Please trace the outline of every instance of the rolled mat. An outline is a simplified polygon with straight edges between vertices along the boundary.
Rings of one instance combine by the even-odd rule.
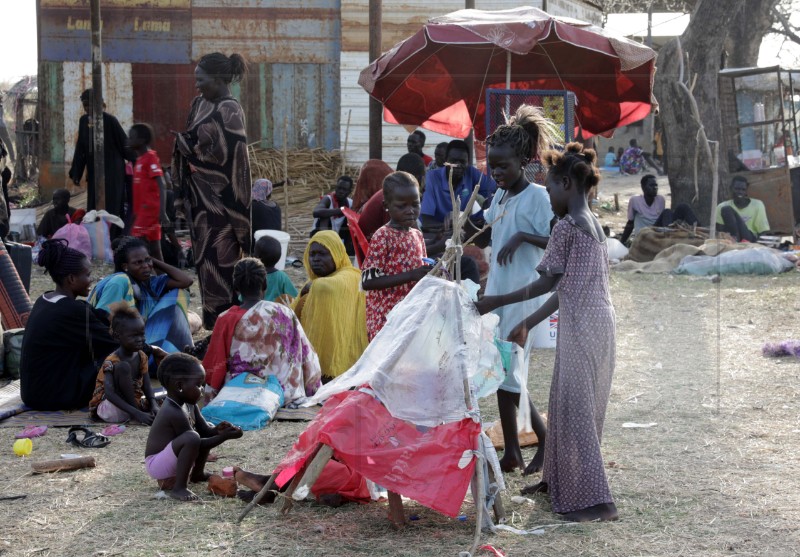
[[[32,303],[25,289],[10,255],[1,241],[0,244],[0,315],[6,328],[24,328],[32,308]]]

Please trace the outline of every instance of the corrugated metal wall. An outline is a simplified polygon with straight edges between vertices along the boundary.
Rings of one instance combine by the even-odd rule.
[[[369,63],[368,0],[342,0],[341,12],[342,22],[341,86],[341,140],[343,145],[347,126],[348,112],[351,116],[347,149],[347,160],[353,164],[363,164],[369,157],[369,122],[368,95],[357,83],[358,75]],[[431,18],[464,8],[464,0],[439,0],[433,4],[428,0],[382,0],[382,51],[386,51],[402,40],[414,34]],[[400,126],[383,122],[383,160],[393,168],[399,157],[406,153],[406,139],[409,132]],[[601,16],[600,10],[590,3],[579,0],[548,0],[548,11],[553,14],[574,17],[598,23]],[[523,5],[542,8],[542,0],[533,0],[522,2],[518,0],[475,0],[476,9],[491,10],[511,9]],[[425,153],[432,156],[436,144],[453,138],[426,131]]]
[[[164,163],[170,160],[173,140],[169,130],[184,130],[189,108],[194,95],[194,62],[204,54],[217,51],[229,54],[237,51],[249,61],[249,71],[243,82],[231,88],[244,107],[249,141],[268,146],[282,147],[284,117],[287,121],[289,147],[314,145],[332,150],[339,147],[339,56],[341,35],[340,0],[295,0],[291,3],[278,0],[103,0],[104,95],[108,112],[116,116],[126,130],[134,121],[151,123],[156,133],[155,147]],[[87,0],[38,0],[40,47],[40,119],[42,124],[41,185],[44,194],[67,183],[66,172],[72,159],[81,109],[79,93],[91,85],[89,13]]]

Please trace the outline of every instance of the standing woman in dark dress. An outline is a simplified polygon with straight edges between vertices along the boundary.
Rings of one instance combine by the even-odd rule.
[[[135,157],[127,152],[127,137],[117,118],[103,111],[104,134],[105,210],[109,213],[123,218],[123,204],[125,200],[125,159],[135,162]],[[91,89],[86,89],[80,97],[85,113],[79,120],[79,132],[69,176],[75,185],[79,185],[85,169],[87,173],[87,211],[95,210],[95,181],[94,177],[92,119],[93,94]]]
[[[206,329],[212,329],[218,315],[232,305],[232,281],[234,265],[245,254],[249,254],[252,237],[250,221],[251,183],[245,127],[245,117],[239,102],[230,94],[230,83],[241,80],[246,69],[244,59],[235,53],[229,57],[217,52],[202,56],[195,70],[196,86],[201,95],[193,100],[188,121],[188,131],[177,134],[173,165],[182,191],[180,197],[187,198],[193,253],[198,275],[203,307],[203,324]]]
[[[62,238],[43,242],[37,261],[50,275],[56,285],[55,291],[46,292],[36,301],[28,319],[22,345],[20,368],[21,398],[26,405],[36,410],[72,410],[87,406],[92,396],[99,367],[105,357],[117,348],[118,344],[110,335],[108,325],[103,322],[92,306],[76,297],[88,295],[92,280],[90,262],[81,252],[68,247],[68,242]]]

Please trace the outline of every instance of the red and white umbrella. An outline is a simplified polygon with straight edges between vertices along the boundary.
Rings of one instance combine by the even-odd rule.
[[[461,10],[430,20],[420,31],[396,45],[360,73],[359,83],[371,96],[383,103],[385,121],[420,127],[454,137],[466,137],[473,127],[477,138],[485,137],[485,90],[491,88],[565,90],[575,93],[577,103],[575,117],[585,136],[604,133],[644,118],[656,104],[652,92],[656,53],[648,47],[622,37],[613,36],[601,28],[578,20],[553,16],[536,8],[522,7],[501,11]]]

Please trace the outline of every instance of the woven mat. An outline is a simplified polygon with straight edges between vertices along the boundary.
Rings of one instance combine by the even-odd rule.
[[[316,415],[322,406],[311,406],[313,407],[301,408],[280,408],[276,413],[275,420],[282,421],[312,421],[316,416]]]
[[[22,428],[29,425],[45,425],[51,427],[68,427],[78,425],[89,425],[99,423],[91,418],[88,408],[68,411],[36,411],[25,406],[20,397],[19,384],[18,380],[0,389],[0,427]],[[166,391],[162,388],[154,385],[153,389],[157,398]]]

